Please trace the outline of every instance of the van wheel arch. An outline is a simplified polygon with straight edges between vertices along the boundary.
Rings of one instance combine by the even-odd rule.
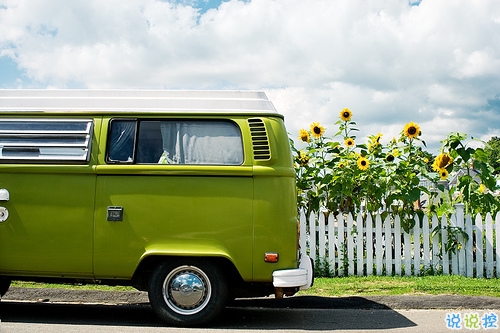
[[[132,281],[133,287],[141,291],[148,291],[151,277],[159,265],[173,260],[186,259],[194,259],[209,262],[213,265],[217,266],[225,277],[231,289],[242,284],[243,280],[241,276],[232,262],[226,258],[218,257],[186,257],[172,256],[152,255],[154,256],[149,256],[143,259],[137,268],[133,276]]]

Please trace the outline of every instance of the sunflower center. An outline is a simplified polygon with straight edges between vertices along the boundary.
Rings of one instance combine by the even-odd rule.
[[[364,160],[363,160],[359,163],[363,166],[366,166],[367,164],[368,163]]]
[[[412,126],[408,128],[408,132],[411,136],[412,135],[416,134],[416,130],[417,131],[415,127]]]
[[[314,127],[314,133],[317,134],[321,134],[321,129],[318,127]]]
[[[349,114],[350,116],[349,112],[344,112],[343,115],[344,118],[349,118]]]

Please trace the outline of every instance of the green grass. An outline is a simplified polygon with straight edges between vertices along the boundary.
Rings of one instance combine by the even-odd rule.
[[[439,276],[407,277],[350,277],[328,278],[319,278],[315,279],[313,287],[306,291],[301,291],[300,294],[305,295],[332,296],[403,295],[460,295],[489,296],[500,297],[500,279],[490,279],[468,278],[460,276],[447,276],[441,275]]]
[[[379,277],[375,276],[367,277],[348,277],[326,278],[316,278],[313,287],[306,291],[299,292],[299,295],[314,295],[327,297],[344,296],[411,295],[460,295],[489,296],[500,297],[500,279],[490,279],[468,278],[460,276],[441,276],[403,277]],[[131,287],[114,287],[99,285],[71,285],[49,284],[14,281],[12,287],[35,288],[55,288],[87,290],[104,290],[123,291],[136,290]]]

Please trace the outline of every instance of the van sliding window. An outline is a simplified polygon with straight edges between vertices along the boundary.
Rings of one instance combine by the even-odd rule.
[[[0,119],[0,163],[85,163],[89,162],[90,156],[93,126],[93,121],[90,119]]]
[[[110,131],[111,140],[109,144],[108,162],[123,163],[129,163],[133,162],[134,150],[136,131],[136,120],[118,120],[116,121],[112,121]]]
[[[113,120],[111,127],[111,140],[109,145],[108,162],[114,162],[119,161],[127,163],[146,164],[176,164],[199,165],[239,165],[243,163],[243,147],[240,129],[235,123],[223,120],[210,120],[170,119],[168,120]]]

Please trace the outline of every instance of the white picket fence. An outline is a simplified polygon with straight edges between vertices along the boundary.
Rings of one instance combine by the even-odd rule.
[[[439,225],[440,220],[436,215],[429,219],[426,215],[421,222],[416,215],[414,228],[408,233],[403,231],[399,217],[387,217],[383,222],[380,215],[372,216],[368,213],[365,222],[360,214],[355,221],[350,214],[346,217],[339,214],[336,219],[333,215],[328,216],[328,224],[324,214],[311,214],[307,220],[305,214],[301,214],[300,247],[306,250],[312,259],[323,264],[327,262],[332,276],[353,275],[361,276],[372,275],[392,275],[403,276],[420,275],[431,271],[462,276],[491,278],[500,276],[500,232],[495,232],[500,222],[500,213],[497,213],[495,219],[488,213],[484,219],[479,215],[475,217],[464,216],[463,204],[456,207],[456,212],[448,221],[445,216],[441,220],[441,225],[461,228],[469,235],[467,241],[459,234],[458,239],[462,245],[454,252],[445,252],[445,245],[448,240],[448,228],[438,228],[436,233],[431,232]]]

